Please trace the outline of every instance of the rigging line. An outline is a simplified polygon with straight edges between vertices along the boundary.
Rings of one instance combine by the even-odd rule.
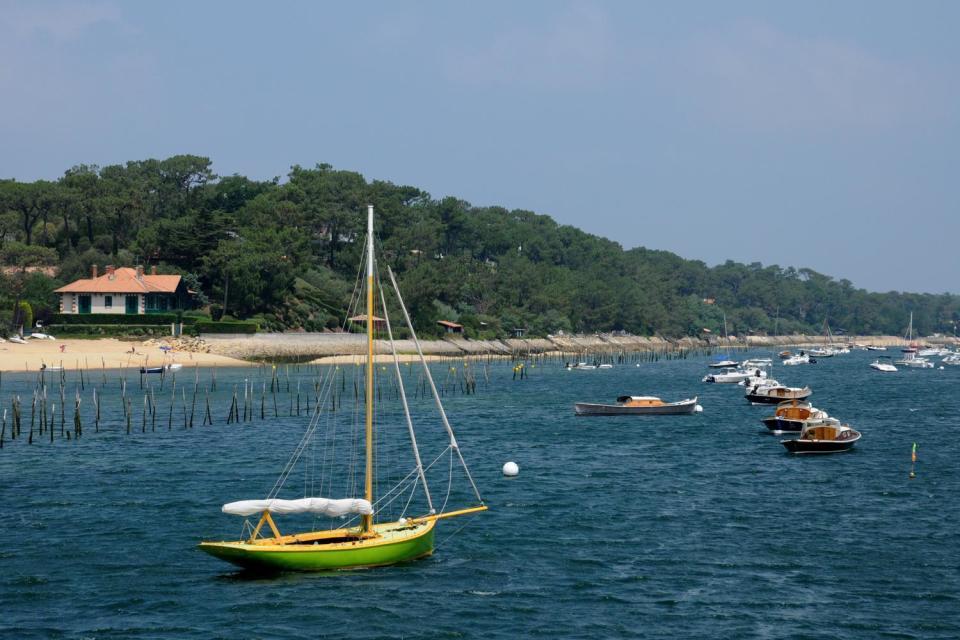
[[[387,269],[394,291],[415,345],[438,410],[450,440],[450,445],[457,455],[464,470],[466,476],[478,500],[482,504],[483,500],[468,468],[457,443],[455,435],[444,410],[431,373],[424,356],[408,313],[401,295],[392,270],[388,264]]]
[[[392,488],[384,494],[381,498],[374,502],[374,506],[378,504],[384,499],[389,496],[398,491],[399,487],[406,483],[410,481],[411,476],[412,476],[416,473],[415,469],[411,471]]]
[[[281,488],[292,471],[296,463],[309,443],[312,436],[320,422],[320,409],[318,405],[313,415],[307,429],[284,468],[270,493],[270,497],[275,496],[277,491]]]
[[[425,467],[425,471],[427,471],[447,453],[450,449],[449,445],[439,454],[437,456],[430,464]]]
[[[435,549],[438,549],[451,539],[456,535],[460,533],[463,529],[470,525],[473,519],[469,518],[464,518],[462,523],[457,529],[447,536],[440,541],[435,545]]]
[[[384,511],[388,507],[397,500],[403,497],[404,493],[402,492],[397,492],[391,499],[385,502],[381,501],[377,503],[377,507],[374,512],[378,513]],[[412,486],[417,486],[414,482]],[[404,492],[406,489],[404,486]]]
[[[281,473],[268,495],[268,499],[275,497],[283,486],[306,447],[309,443],[320,423],[322,413],[321,408],[321,403],[318,402],[311,417],[308,427],[304,434]],[[331,377],[325,381],[325,385],[321,389],[321,396],[325,398],[329,393],[332,386]]]
[[[390,322],[383,289],[378,280],[378,285],[390,346],[392,352],[395,371],[397,378],[398,387],[415,459],[416,465],[425,494],[431,515],[435,512],[426,478],[424,473],[414,428],[407,400],[401,373],[398,356]]]
[[[360,292],[362,289],[363,274],[365,266],[362,260],[359,263],[357,274],[355,278],[354,290],[351,294],[350,301],[348,305],[348,309],[355,309],[356,305],[360,303]],[[345,330],[351,314],[348,312],[345,317],[341,328]],[[361,255],[365,255],[366,251],[367,238],[364,234],[364,241],[361,250]]]
[[[453,456],[452,453],[449,457],[450,461],[449,463],[448,478],[448,485],[446,495],[442,506],[440,510],[441,513],[445,512],[445,508],[449,499],[452,487]]]
[[[411,488],[410,495],[400,515],[401,518],[404,518],[416,492],[416,487],[417,487],[416,483],[413,483]],[[431,510],[431,514],[433,513]]]

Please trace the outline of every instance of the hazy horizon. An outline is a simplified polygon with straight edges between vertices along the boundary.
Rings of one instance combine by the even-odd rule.
[[[952,3],[815,2],[782,6],[759,2],[668,6],[613,2],[450,4],[336,6],[301,2],[275,6],[245,3],[6,2],[0,12],[0,178],[55,179],[76,163],[107,164],[186,153],[209,156],[218,174],[265,179],[285,175],[292,164],[320,163],[488,206],[528,209],[630,247],[667,250],[714,266],[727,259],[812,269],[872,291],[957,292],[958,193],[951,172],[960,124],[955,84],[960,47],[953,33],[960,7]]]

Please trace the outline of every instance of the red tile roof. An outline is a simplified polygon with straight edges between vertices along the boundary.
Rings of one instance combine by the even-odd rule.
[[[175,293],[181,281],[181,275],[154,275],[144,274],[138,280],[135,268],[124,267],[115,269],[113,274],[105,274],[96,278],[80,279],[56,290],[55,293]]]

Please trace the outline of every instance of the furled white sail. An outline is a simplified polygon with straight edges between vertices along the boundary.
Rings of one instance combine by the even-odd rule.
[[[282,515],[304,513],[321,514],[334,517],[352,514],[358,514],[369,515],[373,513],[371,503],[364,499],[331,499],[316,497],[291,500],[277,499],[243,500],[223,505],[222,511],[227,514],[243,516],[250,516],[267,511],[273,514]]]

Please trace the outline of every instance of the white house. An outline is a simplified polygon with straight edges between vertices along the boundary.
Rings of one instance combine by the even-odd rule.
[[[180,275],[157,275],[155,266],[149,274],[144,274],[142,265],[135,268],[107,266],[105,274],[98,276],[97,265],[91,267],[91,278],[77,280],[54,291],[59,297],[60,314],[134,314],[167,313],[187,308],[189,301],[189,292]]]

